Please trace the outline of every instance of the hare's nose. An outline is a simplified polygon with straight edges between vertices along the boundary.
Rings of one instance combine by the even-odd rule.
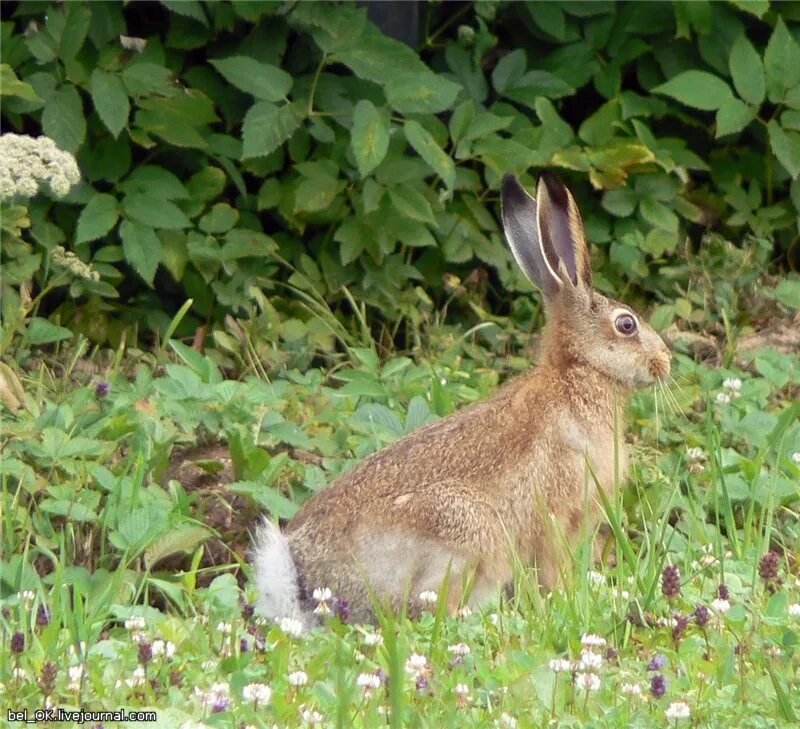
[[[654,356],[651,361],[649,367],[649,372],[655,379],[662,380],[666,379],[669,375],[671,367],[670,366],[670,356],[668,351],[661,351]]]

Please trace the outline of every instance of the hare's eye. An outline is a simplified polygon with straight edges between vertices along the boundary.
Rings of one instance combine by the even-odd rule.
[[[637,330],[637,323],[635,317],[630,314],[620,314],[615,321],[615,327],[619,333],[628,336],[634,334]]]

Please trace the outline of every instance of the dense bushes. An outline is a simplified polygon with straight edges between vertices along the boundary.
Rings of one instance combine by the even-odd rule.
[[[193,301],[179,333],[210,323],[218,345],[233,351],[242,346],[241,329],[227,314],[250,321],[262,340],[281,339],[284,347],[332,349],[336,329],[327,307],[360,327],[410,337],[430,309],[451,297],[464,302],[461,312],[505,311],[503,291],[528,290],[505,249],[497,222],[499,179],[509,170],[532,182],[539,167],[559,167],[579,195],[593,242],[598,285],[613,290],[632,288],[669,302],[658,311],[660,326],[708,304],[685,287],[692,257],[706,228],[719,231],[753,253],[757,262],[796,260],[800,195],[800,7],[797,3],[637,3],[588,2],[431,4],[419,7],[423,26],[419,52],[382,34],[360,6],[311,3],[22,3],[2,11],[3,131],[48,135],[77,157],[85,181],[64,199],[3,200],[4,348],[16,331],[41,344],[71,335],[65,328],[39,326],[32,338],[24,324],[47,316],[97,341],[116,343],[132,324],[162,333],[187,297]],[[100,275],[82,278],[65,270],[51,254],[61,244]],[[522,298],[511,313],[526,319],[531,310]],[[797,286],[783,289],[784,304],[796,301]],[[718,295],[732,296],[732,281],[720,281]]]

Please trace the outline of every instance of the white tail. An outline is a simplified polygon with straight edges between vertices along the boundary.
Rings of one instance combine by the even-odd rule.
[[[257,529],[254,549],[252,555],[255,582],[258,595],[257,612],[265,617],[276,619],[287,617],[299,619],[306,623],[305,617],[300,607],[297,573],[287,540],[276,525],[265,519]]]

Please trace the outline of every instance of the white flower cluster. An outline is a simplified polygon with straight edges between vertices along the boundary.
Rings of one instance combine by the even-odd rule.
[[[54,141],[47,136],[33,137],[8,133],[0,136],[0,198],[8,198],[16,196],[27,198],[35,197],[42,185],[47,185],[53,194],[58,197],[64,197],[80,180],[80,174],[77,163],[73,155],[59,149]]]

